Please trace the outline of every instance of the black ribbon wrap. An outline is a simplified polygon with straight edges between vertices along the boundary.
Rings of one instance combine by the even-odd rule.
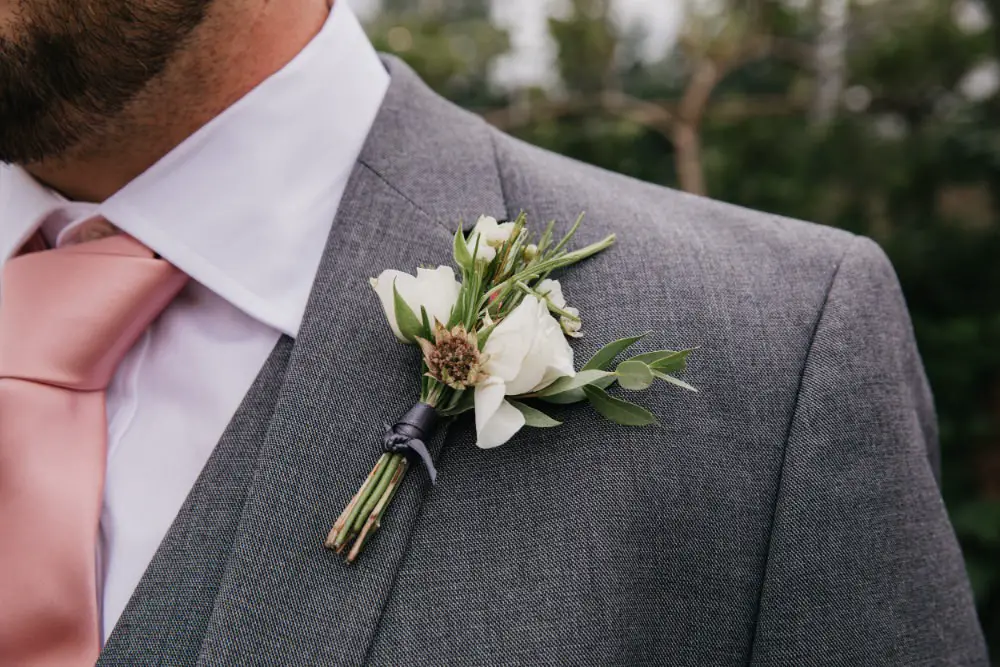
[[[438,420],[436,409],[426,403],[417,403],[392,426],[388,426],[383,439],[383,451],[391,453],[402,453],[411,459],[417,456],[426,468],[432,484],[436,483],[437,472],[432,458],[425,442],[433,436]]]

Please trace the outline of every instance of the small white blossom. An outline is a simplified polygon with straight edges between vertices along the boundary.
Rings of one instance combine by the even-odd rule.
[[[394,285],[403,301],[410,307],[419,319],[422,307],[426,308],[430,321],[448,322],[452,311],[457,301],[461,285],[455,278],[454,269],[446,266],[439,266],[436,270],[418,268],[416,276],[393,270],[384,271],[376,278],[370,279],[370,283],[380,299],[385,315],[394,334],[403,343],[415,343],[403,336],[396,319],[394,293]]]
[[[561,316],[559,321],[563,331],[568,336],[574,338],[579,338],[583,336],[581,329],[582,327],[579,310],[572,307],[567,307],[562,310],[574,317]]]
[[[551,279],[545,279],[539,283],[535,288],[536,292],[543,296],[557,308],[562,309],[566,308],[567,303],[562,291],[561,283],[557,280]]]
[[[573,355],[559,324],[551,315],[546,303],[528,295],[493,331],[482,350],[484,361],[483,370],[489,377],[477,386],[475,392],[475,413],[477,433],[477,445],[482,448],[493,448],[505,443],[525,425],[525,419],[521,412],[505,400],[505,396],[515,396],[539,391],[562,377],[574,376]]]
[[[535,289],[538,293],[542,295],[555,307],[571,316],[561,315],[559,319],[560,324],[565,334],[574,338],[582,337],[581,330],[582,326],[579,310],[573,307],[568,307],[559,280],[547,279],[540,282]]]
[[[475,259],[487,262],[493,261],[499,248],[508,241],[515,227],[515,223],[511,222],[499,223],[495,218],[488,216],[481,216],[477,222],[467,241],[467,245],[470,250],[475,250]],[[478,250],[476,247],[478,241]]]

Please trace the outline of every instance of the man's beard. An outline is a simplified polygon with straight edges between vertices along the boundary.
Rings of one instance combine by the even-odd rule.
[[[160,74],[194,28],[200,24],[213,0],[13,0],[18,3],[11,22],[0,34],[0,162],[24,164],[61,156],[83,141],[98,135],[153,78]]]

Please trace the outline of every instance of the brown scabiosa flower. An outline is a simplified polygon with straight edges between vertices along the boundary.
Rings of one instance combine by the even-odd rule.
[[[473,387],[487,376],[482,369],[483,359],[478,346],[478,339],[475,332],[468,332],[461,324],[449,330],[436,320],[434,331],[434,343],[418,338],[428,370],[428,375],[451,388],[461,390]]]

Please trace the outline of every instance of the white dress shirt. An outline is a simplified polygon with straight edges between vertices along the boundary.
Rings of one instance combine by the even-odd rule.
[[[345,1],[336,2],[322,31],[288,64],[101,205],[70,202],[37,183],[21,168],[0,164],[0,262],[5,262],[39,228],[56,246],[71,229],[101,215],[191,276],[191,282],[126,356],[108,389],[109,447],[99,550],[104,638],[109,635],[218,440],[281,335],[296,336],[325,243],[348,178],[387,90],[389,77]]]

